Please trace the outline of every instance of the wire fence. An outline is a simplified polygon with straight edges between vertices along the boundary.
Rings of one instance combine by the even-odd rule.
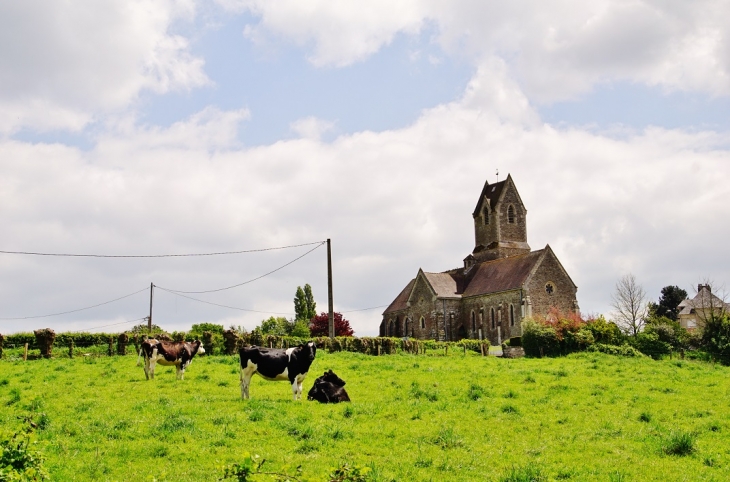
[[[243,333],[226,330],[222,334],[209,332],[199,333],[181,332],[152,334],[151,337],[175,341],[191,341],[201,339],[206,350],[206,356],[236,355],[239,347],[253,345],[274,348],[287,348],[314,341],[319,348],[334,352],[346,351],[376,356],[402,354],[441,356],[465,356],[469,355],[496,356],[511,358],[525,356],[521,346],[491,346],[487,340],[464,339],[456,341],[419,340],[411,338],[371,337],[317,337],[311,338]],[[85,356],[113,356],[138,355],[141,343],[149,336],[145,334],[111,333],[61,333],[45,346],[42,338],[30,333],[0,336],[0,357],[12,360]],[[700,349],[682,349],[658,352],[639,351],[628,345],[606,345],[596,344],[576,353],[601,353],[617,356],[640,357],[647,356],[654,359],[693,360],[730,365],[730,354]]]

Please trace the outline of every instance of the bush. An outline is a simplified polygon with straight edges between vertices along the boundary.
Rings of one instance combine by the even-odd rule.
[[[718,359],[723,365],[730,365],[730,318],[726,315],[724,316],[711,316],[706,320],[701,339],[702,346],[711,354],[714,359]]]
[[[658,335],[656,333],[644,331],[639,333],[634,337],[630,339],[630,343],[637,349],[644,354],[649,356],[655,359],[659,359],[663,356],[671,353],[672,347],[669,343],[660,340]]]
[[[587,351],[592,352],[599,352],[615,356],[634,357],[643,357],[644,355],[633,347],[627,344],[624,344],[620,346],[604,344],[600,343],[596,343],[587,348]]]
[[[611,345],[621,345],[625,338],[619,327],[614,322],[609,322],[601,315],[597,316],[599,317],[588,319],[586,323],[586,328],[591,331],[595,342],[596,343]]]
[[[560,341],[554,328],[545,325],[535,320],[527,320],[523,324],[522,343],[526,356],[538,357],[545,356],[552,356],[560,354]]]

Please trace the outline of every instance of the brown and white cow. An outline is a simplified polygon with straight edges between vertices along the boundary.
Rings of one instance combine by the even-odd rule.
[[[299,346],[286,349],[271,349],[254,346],[239,348],[241,393],[242,399],[248,399],[250,382],[254,373],[269,381],[287,381],[291,384],[294,400],[301,398],[303,381],[316,355],[316,347],[313,341]]]
[[[141,345],[137,365],[139,366],[139,357],[144,356],[145,364],[144,369],[147,379],[154,379],[155,368],[157,363],[164,366],[175,366],[177,379],[182,380],[184,376],[185,369],[189,366],[194,356],[198,353],[204,354],[205,352],[201,341],[197,340],[193,342],[182,342],[162,341],[155,339],[146,339]]]

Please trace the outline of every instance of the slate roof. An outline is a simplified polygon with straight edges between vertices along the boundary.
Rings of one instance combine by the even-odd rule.
[[[679,307],[683,307],[679,314],[690,314],[697,309],[708,309],[712,308],[730,311],[730,304],[725,303],[722,299],[713,294],[706,287],[702,287],[695,297],[692,299],[687,299],[680,303]]]
[[[415,282],[415,278],[413,278],[395,299],[386,309],[383,313],[387,313],[389,312],[403,310],[407,308],[407,302],[413,286]]]
[[[504,291],[521,288],[545,251],[545,249],[523,254],[481,263],[473,268],[475,271],[462,294],[463,297],[473,296]]]
[[[490,185],[488,181],[485,184],[473,213],[473,218],[480,214],[485,197],[489,199],[491,208],[493,208],[499,197],[506,182],[505,180]]]
[[[483,262],[473,267],[466,278],[461,268],[439,273],[422,273],[433,288],[438,298],[448,298],[457,299],[462,297],[475,296],[521,288],[545,252],[545,248],[528,253],[490,261]],[[413,278],[382,314],[408,309],[407,302],[417,278]]]
[[[458,298],[462,297],[457,293],[457,281],[449,272],[439,273],[429,273],[423,272],[428,281],[431,285],[439,298]]]

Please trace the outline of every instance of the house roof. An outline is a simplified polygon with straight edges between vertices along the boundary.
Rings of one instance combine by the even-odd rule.
[[[423,272],[424,275],[439,298],[459,298],[461,297],[457,292],[457,282],[450,272],[436,273],[431,273]]]
[[[523,254],[481,263],[472,269],[476,270],[462,294],[464,297],[504,291],[521,288],[544,254],[545,249]]]
[[[694,310],[713,309],[723,309],[730,312],[730,304],[726,303],[721,299],[712,293],[710,289],[705,285],[703,285],[693,299],[687,299],[680,303],[679,307],[683,307],[679,314],[691,314]]]
[[[474,211],[473,214],[473,218],[479,215],[482,209],[485,198],[489,200],[490,205],[493,209],[507,181],[505,180],[490,185],[488,181],[486,181]]]
[[[414,277],[407,285],[395,299],[386,309],[383,314],[390,312],[403,310],[408,307],[407,303],[414,284],[416,279]]]

